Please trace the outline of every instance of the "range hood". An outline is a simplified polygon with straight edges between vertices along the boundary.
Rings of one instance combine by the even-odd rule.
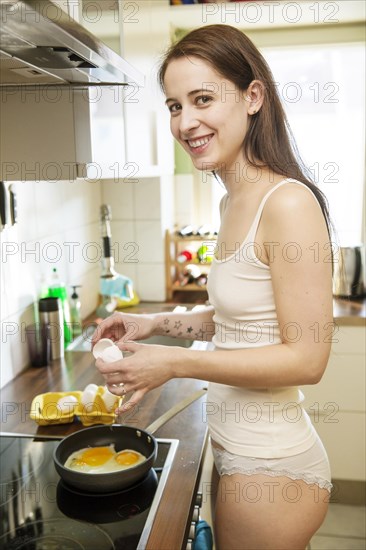
[[[58,5],[48,0],[0,0],[0,86],[58,85],[80,87],[99,85],[126,85],[133,83],[140,86],[144,85],[144,76],[61,9]]]

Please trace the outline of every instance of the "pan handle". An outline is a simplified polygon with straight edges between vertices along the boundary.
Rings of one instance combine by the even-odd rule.
[[[183,410],[187,407],[192,403],[207,393],[207,389],[202,389],[195,392],[186,398],[182,400],[175,405],[162,415],[156,420],[146,428],[146,431],[152,434],[154,433],[167,422],[177,414]]]

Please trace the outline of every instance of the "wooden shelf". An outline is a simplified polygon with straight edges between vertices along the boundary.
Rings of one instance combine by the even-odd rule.
[[[216,236],[201,236],[197,235],[184,237],[178,235],[167,230],[166,235],[165,257],[166,263],[166,296],[167,300],[172,300],[174,292],[207,292],[206,285],[199,285],[192,282],[185,285],[180,285],[180,277],[188,265],[193,265],[199,269],[202,275],[208,275],[211,266],[211,262],[200,262],[196,259],[178,263],[177,258],[187,246],[190,243],[197,243],[196,250],[203,244],[211,242],[216,242]]]
[[[206,291],[206,285],[199,286],[199,285],[192,283],[185,285],[181,286],[177,280],[173,285],[173,290],[182,291]]]
[[[175,260],[171,263],[176,267],[185,267],[189,265],[194,265],[199,267],[203,269],[206,267],[209,267],[211,264],[211,262],[200,262],[196,260],[192,260],[183,262],[180,262],[176,260]]]
[[[170,234],[170,240],[179,242],[183,241],[185,242],[189,241],[204,242],[216,242],[217,238],[216,236],[199,236],[201,235],[193,236],[189,236],[183,237],[185,236],[180,236],[175,233],[176,234]]]

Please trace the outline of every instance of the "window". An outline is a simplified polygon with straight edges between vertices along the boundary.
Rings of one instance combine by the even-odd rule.
[[[362,233],[362,208],[364,195],[365,163],[364,155],[365,85],[365,52],[363,44],[348,44],[262,48],[261,50],[272,70],[293,133],[301,156],[305,164],[312,171],[315,181],[328,199],[332,219],[336,228],[340,246],[359,244]]]

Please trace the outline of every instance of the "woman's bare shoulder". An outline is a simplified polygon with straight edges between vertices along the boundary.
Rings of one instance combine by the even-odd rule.
[[[308,212],[313,214],[315,216],[319,215],[323,217],[320,204],[317,198],[311,189],[304,184],[296,182],[286,182],[272,193],[266,202],[265,211],[268,217],[273,218],[281,218],[282,216],[286,216]]]

